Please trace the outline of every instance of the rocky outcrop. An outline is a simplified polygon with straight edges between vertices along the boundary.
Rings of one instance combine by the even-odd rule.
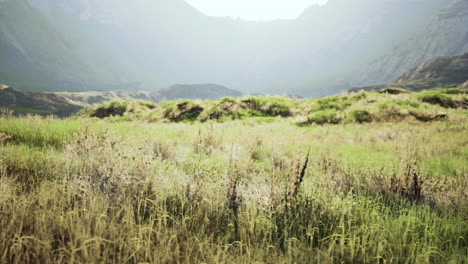
[[[361,90],[387,90],[391,87],[398,87],[413,91],[418,91],[426,89],[439,88],[467,88],[468,82],[468,52],[461,55],[450,57],[437,57],[429,60],[409,71],[403,74],[395,80],[387,84],[383,85],[370,86],[359,88],[353,88],[352,91]]]

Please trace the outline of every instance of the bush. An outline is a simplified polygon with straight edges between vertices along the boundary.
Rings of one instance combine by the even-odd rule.
[[[361,110],[357,109],[349,112],[347,117],[347,121],[351,122],[364,123],[371,122],[373,121],[373,117],[371,113],[366,110]]]
[[[202,106],[189,100],[179,102],[174,105],[164,105],[164,118],[165,118],[173,122],[195,121],[205,109]]]
[[[292,100],[287,98],[281,97],[249,97],[241,101],[242,105],[242,108],[246,108],[250,110],[258,111],[260,114],[260,116],[278,116],[287,117],[291,116]]]
[[[400,107],[396,104],[381,104],[383,105],[379,105],[379,110],[376,114],[376,118],[380,121],[386,122],[393,121],[400,121],[406,117],[407,115],[402,112]]]
[[[150,101],[142,100],[123,99],[121,100],[110,101],[99,105],[86,108],[80,111],[78,115],[82,117],[94,117],[102,119],[109,119],[115,121],[125,121],[138,120],[143,119],[143,117],[150,114],[158,108],[158,105]]]
[[[101,107],[96,108],[90,115],[90,117],[105,118],[105,117],[118,116],[123,116],[123,115],[127,110],[127,106],[125,103],[117,101],[113,101],[106,104]]]
[[[455,101],[449,96],[436,91],[432,92],[428,92],[421,94],[418,98],[423,102],[431,104],[438,105],[445,108],[457,108],[457,105]]]
[[[316,100],[317,104],[312,107],[312,111],[327,110],[338,110],[336,111],[344,110],[352,105],[358,101],[362,100],[367,98],[367,93],[363,92],[358,92],[358,93],[350,95],[343,95],[323,98]]]
[[[360,91],[360,92],[353,94],[351,98],[352,100],[357,101],[364,99],[368,98],[367,97],[367,93],[363,91]]]
[[[430,114],[425,112],[412,110],[414,111],[411,111],[408,113],[419,121],[426,122],[434,121],[438,121],[448,119],[448,117],[447,115],[442,113],[440,114]]]
[[[307,124],[311,124],[313,123],[321,125],[326,124],[338,124],[341,122],[341,118],[338,115],[337,111],[333,109],[328,110],[320,111],[314,113],[309,116],[307,121],[306,122]]]

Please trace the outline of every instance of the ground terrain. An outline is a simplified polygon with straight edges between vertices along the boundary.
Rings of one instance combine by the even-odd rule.
[[[14,117],[10,110],[3,110],[0,122],[0,263],[362,263],[467,263],[468,215],[468,117],[465,89],[449,89],[412,93],[394,88],[381,93],[353,93],[318,99],[299,99],[259,97],[226,98],[215,101],[171,101],[161,104],[129,99],[110,102],[84,109],[77,116],[65,119],[35,116]]]

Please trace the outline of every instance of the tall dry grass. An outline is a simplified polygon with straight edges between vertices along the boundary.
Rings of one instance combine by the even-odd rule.
[[[468,212],[467,201],[467,122],[355,124],[301,128],[283,121],[262,125],[241,121],[218,124],[183,124],[111,123],[104,121],[60,120],[33,117],[15,118],[0,118],[0,131],[5,139],[0,150],[0,263],[467,263]]]

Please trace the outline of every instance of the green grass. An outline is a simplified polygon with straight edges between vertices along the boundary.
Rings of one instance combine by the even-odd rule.
[[[240,110],[243,99],[228,98],[213,102],[176,101],[148,107],[147,103],[129,101],[123,114],[102,119],[77,117],[66,119],[0,116],[0,263],[467,263],[468,213],[467,195],[468,183],[467,116],[464,109],[445,109],[450,119],[434,122],[419,122],[409,114],[409,110],[430,114],[439,113],[440,107],[419,101],[411,94],[387,95],[370,93],[343,95],[325,100],[315,99],[296,100],[263,98]],[[223,120],[209,119],[202,122],[203,112],[217,104],[224,105],[222,111],[256,111],[263,114]],[[298,127],[300,115],[315,117],[330,111],[345,119],[336,124],[313,121]],[[288,105],[291,117],[276,116],[278,105]],[[186,118],[196,107],[203,107],[197,118]],[[106,108],[118,108],[122,104],[110,102]],[[397,113],[401,118],[389,119],[390,113]],[[325,104],[324,110],[316,110],[317,104]],[[368,114],[374,119],[365,123]]]
[[[62,120],[47,118],[44,119],[38,116],[25,118],[6,118],[0,116],[0,132],[10,136],[12,141],[18,144],[23,144],[36,147],[47,147],[60,148],[71,142],[80,131],[82,124],[79,120]]]
[[[16,113],[21,113],[36,114],[47,115],[51,115],[54,113],[51,111],[37,109],[25,106],[20,106],[18,105],[14,107],[8,107],[8,109],[15,112]]]

